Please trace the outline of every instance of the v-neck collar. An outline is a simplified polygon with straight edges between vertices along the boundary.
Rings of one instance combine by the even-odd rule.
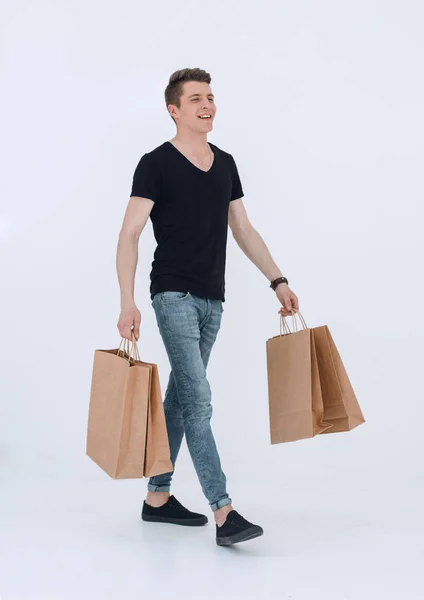
[[[213,169],[216,162],[216,153],[213,149],[212,144],[208,143],[212,152],[214,157],[211,165],[209,169],[206,171],[203,170],[198,167],[191,161],[173,144],[168,140],[165,142],[172,147],[176,152],[199,172],[205,174],[205,175],[211,172],[212,168]]]

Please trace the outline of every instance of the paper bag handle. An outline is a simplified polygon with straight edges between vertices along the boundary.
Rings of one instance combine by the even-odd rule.
[[[118,357],[122,351],[124,356],[126,359],[125,353],[128,357],[128,361],[130,362],[134,352],[134,356],[133,360],[141,360],[134,332],[135,331],[131,330],[132,340],[131,351],[129,347],[130,343],[129,339],[123,338],[122,339],[117,353]],[[120,349],[123,343],[123,350]]]
[[[302,315],[299,310],[296,314],[293,310],[292,313],[292,317],[294,333],[298,331],[297,326],[297,322],[294,317],[298,315],[300,319],[304,329],[307,329],[307,325]],[[290,333],[292,333],[286,322],[286,318],[280,313],[280,335],[285,335],[285,334]],[[283,334],[283,328],[286,332]]]

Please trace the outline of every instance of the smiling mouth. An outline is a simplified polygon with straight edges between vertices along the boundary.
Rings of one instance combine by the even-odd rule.
[[[199,116],[197,117],[203,120],[208,120],[209,118],[209,120],[213,117],[209,116],[210,117],[206,116]]]

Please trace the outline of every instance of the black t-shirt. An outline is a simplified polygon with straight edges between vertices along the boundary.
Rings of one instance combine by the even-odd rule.
[[[152,263],[150,293],[152,299],[158,291],[189,291],[198,296],[225,301],[225,272],[229,201],[240,198],[244,195],[236,164],[232,155],[209,143],[215,157],[209,171],[201,171],[168,140],[141,157],[134,172],[131,195],[148,198],[154,201],[150,216],[157,245]]]

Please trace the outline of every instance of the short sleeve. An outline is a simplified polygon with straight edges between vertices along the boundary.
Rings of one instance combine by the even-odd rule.
[[[238,199],[244,196],[244,194],[237,167],[233,157],[231,157],[233,165],[232,180],[232,189],[230,201]]]
[[[155,202],[158,200],[160,193],[160,167],[148,152],[142,156],[137,165],[133,177],[132,186],[130,196],[135,196],[149,198]]]

